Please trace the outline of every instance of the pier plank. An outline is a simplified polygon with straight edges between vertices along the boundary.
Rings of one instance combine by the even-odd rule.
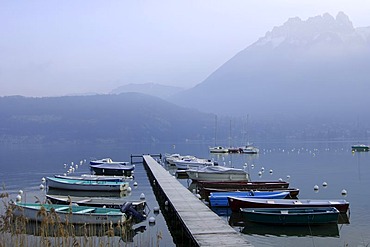
[[[227,247],[236,246],[241,247],[248,246],[248,247],[252,246],[247,240],[246,238],[236,231],[202,202],[197,198],[174,177],[159,164],[149,155],[143,155],[144,162],[149,168],[155,179],[156,184],[160,186],[169,202],[175,211],[187,232],[191,235],[197,246],[220,246]]]

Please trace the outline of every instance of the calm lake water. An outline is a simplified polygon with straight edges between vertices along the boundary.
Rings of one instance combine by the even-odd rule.
[[[77,169],[76,174],[89,173],[88,165],[89,159],[110,157],[114,160],[129,161],[131,154],[138,154],[179,153],[184,155],[189,154],[216,160],[222,165],[248,169],[253,181],[276,180],[281,178],[290,182],[290,187],[300,188],[299,198],[306,199],[345,199],[350,202],[349,223],[320,227],[271,227],[257,224],[243,223],[239,217],[225,210],[216,211],[220,216],[227,221],[249,241],[256,246],[370,246],[370,214],[368,210],[370,203],[370,152],[352,153],[350,147],[355,142],[305,142],[276,142],[274,143],[255,143],[260,149],[260,154],[256,155],[237,154],[213,155],[208,152],[209,143],[199,143],[135,144],[115,146],[105,145],[7,145],[0,145],[0,161],[1,167],[0,180],[11,198],[15,198],[19,190],[24,190],[23,200],[34,202],[36,197],[43,199],[46,191],[40,191],[41,178],[65,173],[71,163],[78,164],[82,161],[82,165]],[[161,213],[155,214],[152,209],[158,205],[143,166],[138,164],[135,169],[135,180],[139,186],[130,185],[133,189],[129,195],[121,195],[123,200],[138,200],[141,193],[145,194],[149,210],[149,216],[156,217],[156,223],[152,225],[145,221],[133,226],[140,229],[130,242],[120,243],[126,246],[159,246],[177,246]],[[179,181],[185,186],[189,185],[191,181],[180,179]],[[345,197],[341,193],[344,188],[348,192]],[[319,188],[318,192],[313,189],[316,184]],[[264,167],[262,176],[257,175]],[[329,186],[321,186],[325,181]],[[66,169],[63,164],[68,164]]]

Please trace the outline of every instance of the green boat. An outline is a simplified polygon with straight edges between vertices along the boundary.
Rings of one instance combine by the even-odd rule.
[[[262,223],[266,224],[283,225],[313,225],[322,224],[337,223],[338,221],[339,212],[336,208],[332,207],[304,207],[302,208],[240,208],[241,212],[245,220],[252,222]]]
[[[125,223],[128,218],[128,215],[119,209],[94,207],[71,205],[42,204],[34,203],[16,203],[13,212],[14,216],[18,217],[22,216],[29,220],[38,222],[42,222],[44,219],[48,219],[62,223],[81,224],[104,224],[112,223],[114,224]]]
[[[370,147],[368,145],[360,144],[356,144],[358,145],[353,145],[352,148],[352,152],[366,152],[370,150]]]

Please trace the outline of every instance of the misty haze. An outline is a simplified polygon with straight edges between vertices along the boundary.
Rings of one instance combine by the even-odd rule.
[[[368,246],[370,242],[368,205],[370,196],[366,189],[370,186],[370,96],[370,4],[360,0],[298,1],[193,0],[125,1],[54,1],[7,1],[0,3],[0,21],[2,29],[0,44],[0,162],[4,169],[0,174],[3,191],[0,196],[14,206],[23,200],[42,205],[42,198],[50,194],[50,178],[58,175],[70,180],[70,176],[106,183],[105,179],[128,183],[113,196],[104,192],[94,197],[106,203],[107,196],[118,200],[119,211],[127,216],[134,213],[125,210],[139,199],[147,205],[147,216],[129,222],[127,229],[116,227],[102,230],[104,239],[93,235],[93,242],[87,238],[85,228],[76,228],[64,233],[69,240],[62,245],[195,246],[184,240],[184,235],[194,242],[207,239],[220,246],[235,246],[237,242],[224,243],[223,234],[233,234],[235,239],[252,246]],[[272,191],[286,189],[284,199],[292,199],[292,208],[302,204],[302,199],[323,201],[338,218],[330,224],[286,227],[286,222],[277,227],[247,221],[240,209],[232,211],[231,204],[238,200],[225,196],[224,209],[212,208],[210,200],[211,192],[248,192],[244,199],[271,192],[265,185],[271,182],[280,184]],[[0,209],[0,247],[15,242],[28,245],[57,245],[63,241],[56,235],[48,239],[43,232],[22,232],[15,226],[17,234],[5,230],[11,219],[2,215],[12,211]],[[215,189],[202,184],[199,167],[214,169],[206,179],[211,180],[220,175],[242,187],[216,182]],[[71,193],[54,192],[56,196],[66,195],[68,207],[90,203],[93,196],[73,187],[83,199],[72,201]],[[121,177],[123,173],[107,178],[105,172],[116,165],[130,165],[130,177]],[[190,217],[197,232],[178,228],[188,222],[180,217]],[[333,210],[342,202],[351,209],[350,213]],[[220,227],[200,229],[207,224],[213,225],[207,216],[212,216]],[[97,162],[104,177],[98,177],[90,162]],[[168,162],[174,157],[179,162],[199,162],[181,166]],[[264,207],[277,206],[275,202],[267,201]],[[174,210],[178,202],[185,213]],[[308,207],[308,215],[313,216],[313,209]],[[256,189],[253,182],[264,185]],[[76,229],[85,231],[78,235]],[[285,217],[285,209],[279,212]]]

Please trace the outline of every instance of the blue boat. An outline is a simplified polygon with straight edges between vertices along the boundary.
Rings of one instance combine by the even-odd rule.
[[[229,196],[241,198],[248,198],[279,199],[283,199],[290,195],[288,191],[232,191],[230,192],[214,192],[210,193],[209,200],[211,208],[212,207],[227,207],[229,206],[228,202],[228,198]]]

